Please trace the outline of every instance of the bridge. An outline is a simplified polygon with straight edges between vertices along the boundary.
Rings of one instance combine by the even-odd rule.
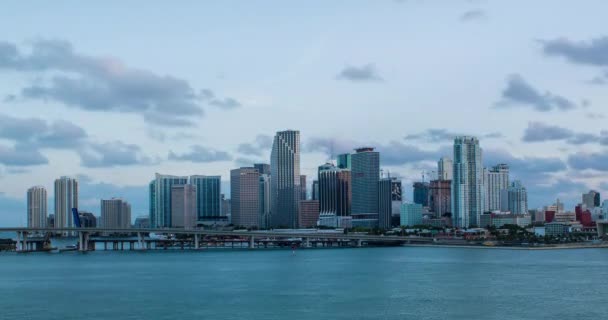
[[[200,229],[154,228],[131,228],[127,229],[117,228],[35,228],[16,227],[18,228],[0,228],[0,232],[15,232],[17,236],[17,251],[35,251],[33,238],[28,236],[41,235],[62,234],[74,235],[78,237],[78,250],[83,252],[96,249],[94,243],[104,243],[104,249],[109,242],[114,245],[113,249],[118,250],[117,242],[121,242],[119,247],[124,248],[124,243],[129,243],[130,248],[144,250],[154,248],[159,244],[166,249],[169,242],[181,243],[181,248],[188,247],[195,249],[201,249],[201,243],[205,243],[222,241],[242,244],[247,242],[247,247],[251,248],[283,245],[287,243],[295,243],[306,248],[322,245],[360,247],[366,245],[398,245],[408,243],[429,243],[434,241],[430,238],[370,235],[354,233],[343,233],[314,230],[309,231],[295,230],[283,231],[279,230],[261,231],[248,231],[244,230],[226,231]],[[102,239],[92,238],[96,235],[113,235],[111,234],[130,235],[136,236],[135,239]],[[176,240],[160,239],[153,239],[148,236],[149,234],[177,236]]]

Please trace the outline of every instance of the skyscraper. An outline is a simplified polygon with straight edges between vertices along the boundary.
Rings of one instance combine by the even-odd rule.
[[[452,180],[453,174],[453,162],[450,158],[446,157],[442,157],[438,162],[438,180]]]
[[[270,168],[270,164],[258,163],[256,164],[254,164],[254,168],[257,169],[260,175],[266,174],[269,175],[271,174]]]
[[[601,203],[600,193],[594,190],[590,190],[589,192],[582,195],[582,203],[586,205],[588,209],[592,209],[593,208],[598,207],[602,204]]]
[[[300,183],[300,135],[299,131],[288,130],[286,131],[277,132],[274,138],[271,156],[271,198],[272,204],[271,208],[272,222],[272,227],[279,227],[298,228],[298,202],[301,196]]]
[[[429,206],[431,211],[434,212],[436,217],[441,217],[445,214],[451,211],[451,180],[434,180],[430,182],[429,189]]]
[[[508,188],[502,190],[501,201],[502,202],[501,207],[501,211],[508,211],[512,214],[528,214],[528,206],[527,191],[519,179],[511,183]]]
[[[172,185],[171,190],[171,227],[177,228],[192,229],[196,227],[197,221],[197,214],[198,210],[197,205],[197,189],[196,185],[190,184],[182,184],[178,185]]]
[[[35,186],[27,189],[27,228],[41,228],[46,227],[47,223],[47,192],[45,188],[41,186]]]
[[[429,183],[427,182],[414,182],[413,187],[413,202],[419,204],[420,204],[424,207],[428,207],[429,205]]]
[[[235,226],[250,227],[259,227],[260,218],[259,201],[259,174],[256,168],[250,167],[242,167],[240,168],[231,170],[231,177],[230,181],[231,191],[231,216],[232,222]]]
[[[260,174],[259,179],[259,216],[260,220],[259,225],[262,228],[269,228],[271,225],[271,185],[270,181],[271,177],[269,174]]]
[[[509,166],[506,164],[499,164],[487,170],[484,170],[485,177],[486,197],[486,206],[484,211],[492,211],[501,210],[501,198],[502,190],[506,190],[509,186]]]
[[[301,195],[300,200],[306,200],[307,198],[307,188],[306,175],[300,175],[300,193]]]
[[[74,227],[74,224],[72,214],[72,208],[78,208],[78,183],[76,179],[64,176],[55,180],[54,185],[55,216],[54,224],[55,228]]]
[[[396,227],[400,225],[400,216],[401,206],[403,201],[402,192],[402,180],[393,179],[392,182],[392,211],[391,226]]]
[[[391,227],[392,213],[392,206],[393,208],[392,199],[392,193],[393,181],[396,181],[396,178],[389,178],[380,178],[378,189],[378,201],[379,205],[378,226],[381,229],[388,229]]]
[[[380,154],[370,147],[365,147],[354,150],[357,152],[351,155],[352,195],[352,206],[353,226],[372,227],[376,227],[378,219],[378,184],[380,177]]]
[[[313,180],[312,187],[312,200],[319,200],[319,181],[317,180]]]
[[[101,210],[101,225],[105,228],[112,228],[125,229],[131,227],[131,206],[129,203],[118,198],[114,198],[105,200],[103,198],[100,202]]]
[[[196,202],[197,212],[196,219],[203,224],[227,223],[227,219],[222,215],[221,208],[221,176],[192,175],[190,178],[190,184],[196,186]]]
[[[480,217],[483,212],[485,205],[485,192],[482,159],[482,152],[477,138],[468,136],[455,137],[454,144],[453,177],[451,191],[452,192],[451,201],[453,225],[462,228],[480,224]]]
[[[318,178],[319,207],[320,212],[319,217],[319,224],[324,226],[333,227],[349,227],[353,225],[348,220],[350,220],[352,200],[351,172],[347,169],[338,168],[329,163],[319,167]]]
[[[337,157],[337,167],[343,169],[351,169],[352,162],[351,161],[351,154],[349,153],[345,153],[347,154],[339,154]]]
[[[184,185],[188,183],[188,177],[184,176],[180,176],[164,175],[156,173],[154,181],[153,179],[149,185],[150,197],[150,223],[152,228],[166,228],[171,227],[171,189],[173,185]]]

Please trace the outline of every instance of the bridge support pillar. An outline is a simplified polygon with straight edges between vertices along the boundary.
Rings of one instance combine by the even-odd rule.
[[[306,248],[310,248],[311,244],[310,246],[310,239],[308,238],[304,238],[304,247]]]
[[[255,247],[255,240],[254,236],[251,236],[249,242],[249,247],[250,249],[254,249]]]
[[[358,240],[357,241],[357,247],[362,247],[362,240],[360,239]]]
[[[27,251],[28,249],[27,234],[28,236],[27,232],[22,232],[22,241],[21,250],[23,251]]]
[[[87,232],[79,231],[78,230],[79,245],[78,249],[82,252],[85,252],[89,250],[89,235]]]
[[[194,234],[194,247],[197,251],[200,247],[199,248],[200,243],[199,245],[200,235],[198,234]]]
[[[137,235],[138,245],[140,250],[145,250],[147,249],[146,242],[145,242],[143,234],[140,232],[138,232]]]

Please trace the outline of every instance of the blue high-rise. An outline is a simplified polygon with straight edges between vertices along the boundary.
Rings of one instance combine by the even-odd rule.
[[[195,185],[197,197],[196,196],[197,208],[197,220],[203,224],[214,223],[227,220],[223,217],[221,211],[221,176],[214,176],[194,175],[190,177],[190,184]]]

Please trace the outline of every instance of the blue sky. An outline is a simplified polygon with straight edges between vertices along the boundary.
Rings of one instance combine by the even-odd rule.
[[[51,196],[53,179],[62,175],[79,176],[81,183],[81,207],[99,214],[99,198],[121,195],[133,204],[134,216],[147,213],[146,186],[155,173],[220,175],[227,181],[230,168],[269,160],[269,139],[278,129],[300,129],[302,140],[302,171],[310,176],[334,152],[347,151],[364,144],[380,148],[383,168],[402,178],[407,186],[420,177],[423,170],[434,170],[436,159],[451,152],[451,137],[457,133],[480,136],[485,164],[510,163],[514,177],[523,180],[529,190],[530,207],[540,207],[558,197],[573,206],[590,187],[608,193],[608,134],[605,130],[608,77],[608,30],[605,23],[606,1],[468,1],[380,0],[376,1],[186,1],[174,2],[110,1],[83,4],[75,1],[7,2],[0,13],[0,224],[13,225],[25,223],[25,190],[32,185],[45,185]]]

